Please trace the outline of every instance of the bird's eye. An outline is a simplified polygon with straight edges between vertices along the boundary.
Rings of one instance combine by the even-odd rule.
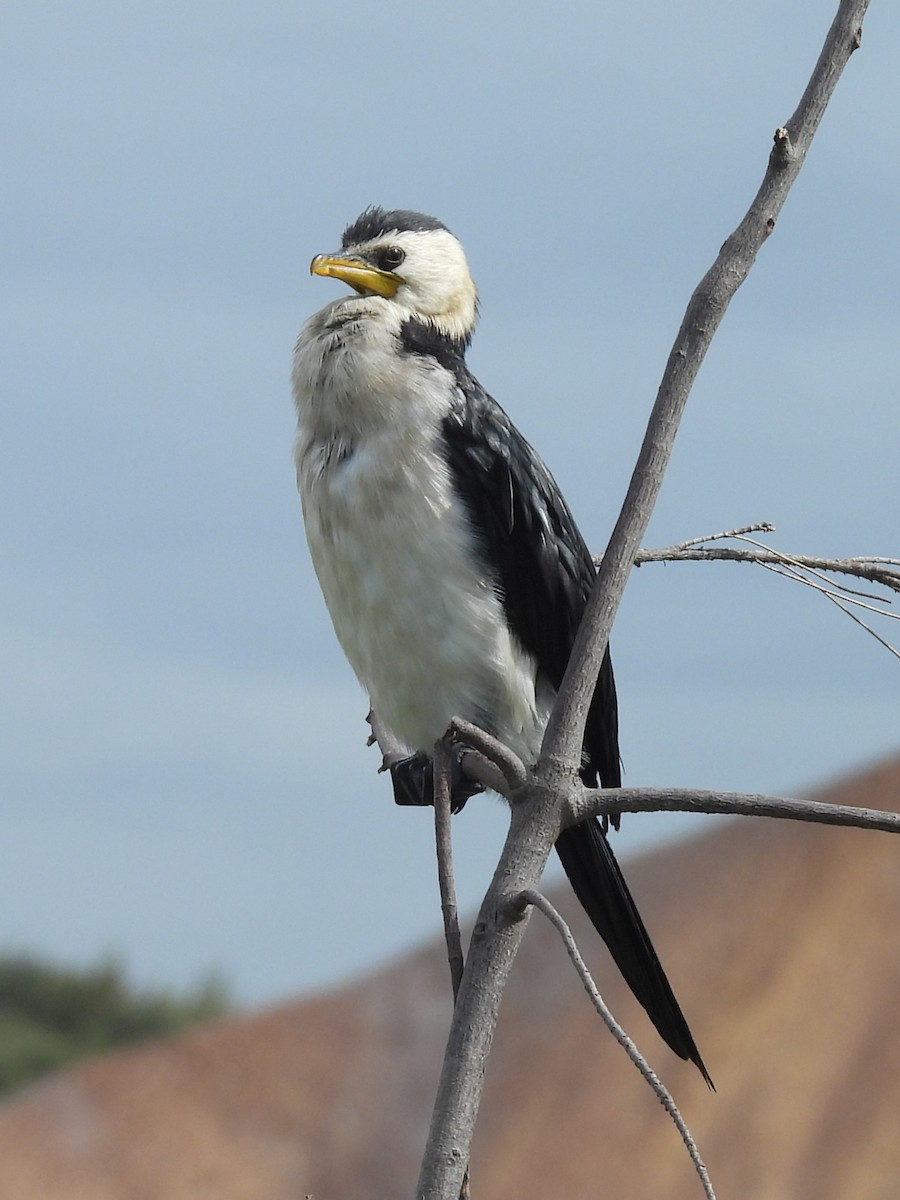
[[[397,246],[388,246],[379,251],[377,258],[379,267],[382,269],[391,271],[396,269],[405,259],[405,253],[403,249]]]

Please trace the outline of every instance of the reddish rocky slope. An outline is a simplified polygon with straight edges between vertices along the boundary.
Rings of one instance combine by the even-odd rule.
[[[697,1074],[665,1050],[576,915],[574,926],[608,1000],[671,1087],[701,1147],[722,1200],[894,1200],[900,1193],[900,839],[883,834],[750,819],[732,822],[703,838],[629,864],[629,879],[719,1090],[710,1095]],[[446,967],[438,950],[429,948],[344,990],[82,1065],[29,1089],[0,1108],[0,1200],[300,1200],[371,1200],[412,1195],[448,1018]],[[700,1190],[675,1131],[622,1053],[599,1026],[553,932],[534,918],[514,973],[492,1056],[473,1166],[475,1200],[596,1200],[598,1196],[696,1198]],[[823,799],[900,810],[900,759],[820,793]]]

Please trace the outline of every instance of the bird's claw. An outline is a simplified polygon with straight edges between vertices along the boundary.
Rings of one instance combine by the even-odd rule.
[[[421,751],[393,763],[388,766],[392,779],[395,803],[404,806],[431,806],[433,802],[434,776],[432,760]],[[467,748],[459,746],[452,749],[450,773],[451,801],[451,812],[455,814],[461,811],[468,799],[484,790],[483,785],[466,777],[462,767],[462,757]]]

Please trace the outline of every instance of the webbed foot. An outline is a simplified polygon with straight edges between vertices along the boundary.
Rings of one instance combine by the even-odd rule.
[[[433,791],[434,781],[432,760],[422,752],[418,752],[393,763],[389,767],[393,786],[395,803],[404,806],[431,806],[433,802]],[[484,790],[483,785],[466,777],[462,767],[462,756],[465,752],[465,746],[454,747],[451,757],[450,783],[451,787],[451,812],[455,814],[461,811],[468,799]]]

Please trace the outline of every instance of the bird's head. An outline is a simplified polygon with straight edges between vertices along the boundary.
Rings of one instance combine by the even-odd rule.
[[[378,296],[397,307],[403,320],[413,318],[424,322],[456,342],[467,345],[473,333],[477,315],[477,293],[461,243],[441,222],[425,215],[404,210],[387,211],[373,206],[364,211],[344,232],[339,253],[316,255],[310,266],[311,273],[341,279],[362,296]]]

